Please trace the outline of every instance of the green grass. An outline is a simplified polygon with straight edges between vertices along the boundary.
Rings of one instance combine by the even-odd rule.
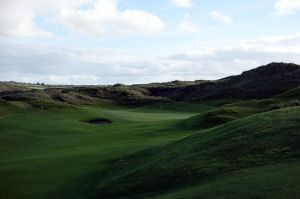
[[[204,129],[214,127],[228,122],[248,116],[256,113],[263,112],[262,110],[258,110],[251,108],[239,107],[227,106],[229,107],[224,106],[226,107],[221,107],[216,109],[196,115],[187,119],[182,122],[182,125],[186,127],[186,128],[199,129],[197,130]]]
[[[178,122],[195,114],[189,107],[186,112],[175,111],[159,111],[154,108],[129,108],[113,107],[107,108],[91,107],[41,109],[27,107],[19,103],[0,103],[0,198],[6,199],[61,198],[86,198],[88,189],[111,159],[156,145],[165,144],[184,137],[192,133],[192,131],[185,131],[175,126]],[[104,117],[113,121],[112,125],[101,126],[93,125],[82,122],[96,117]]]
[[[201,182],[198,184],[190,186],[186,188],[179,189],[179,190],[156,197],[151,197],[151,199],[192,199],[196,198],[233,199],[274,199],[297,198],[299,197],[300,178],[300,162],[289,162],[285,163],[265,166],[251,168],[225,174],[215,178],[206,182]]]
[[[142,198],[155,193],[160,194],[169,189],[176,189],[181,186],[189,185],[194,182],[201,180],[206,180],[213,177],[246,168],[255,167],[261,165],[271,165],[280,162],[295,160],[299,160],[300,150],[300,107],[296,108],[288,108],[254,115],[233,121],[224,125],[201,131],[176,142],[164,146],[156,147],[130,155],[125,156],[114,162],[99,181],[95,188],[95,194],[97,198],[117,198],[125,196],[137,196]],[[292,181],[292,176],[288,176]]]
[[[266,198],[296,198],[300,193],[299,179],[300,107],[286,108],[270,111],[271,104],[285,101],[279,98],[263,100],[248,100],[225,104],[225,101],[219,101],[186,103],[182,102],[172,103],[158,103],[141,106],[120,107],[116,106],[49,106],[43,109],[21,102],[0,102],[0,199],[48,199],[126,198],[151,198],[155,199],[182,198],[239,198],[243,199]],[[109,125],[95,125],[85,122],[96,118],[107,118],[113,122]],[[43,101],[37,105],[45,105]]]

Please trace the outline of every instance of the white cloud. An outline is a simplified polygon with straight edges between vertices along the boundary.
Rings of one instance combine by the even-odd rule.
[[[211,16],[220,21],[224,23],[230,23],[232,21],[231,17],[223,13],[217,11],[213,11],[209,14],[211,14]]]
[[[4,12],[0,11],[1,12],[0,17],[0,34],[8,36],[23,36],[27,37],[34,36],[51,37],[54,35],[53,34],[38,27],[33,21],[33,16],[24,14],[23,16],[18,16],[14,15],[10,17],[5,18],[4,14],[6,14]]]
[[[175,6],[183,8],[189,8],[193,5],[192,4],[191,0],[170,0],[170,3]]]
[[[42,16],[47,16],[56,12],[60,9],[65,7],[74,6],[78,6],[82,5],[86,3],[91,0],[55,0],[51,1],[33,0],[0,0],[0,35],[13,36],[23,36],[27,37],[34,36],[50,37],[54,35],[50,32],[39,27],[35,22],[36,18]]]
[[[219,45],[218,47],[205,47],[192,51],[175,54],[169,58],[173,60],[192,62],[192,66],[198,67],[198,70],[205,70],[206,73],[202,75],[215,79],[235,74],[239,74],[243,71],[272,62],[290,62],[300,64],[300,34],[285,36],[276,36],[257,39],[234,42],[230,44]],[[196,67],[193,72],[197,72]]]
[[[31,45],[8,42],[2,42],[0,46],[0,71],[4,71],[0,76],[1,81],[8,80],[38,82],[42,82],[56,84],[110,84],[119,82],[126,83],[139,83],[169,81],[177,79],[183,80],[206,79],[214,79],[236,74],[248,69],[272,62],[292,62],[300,64],[300,34],[293,35],[270,37],[258,39],[234,42],[217,46],[201,47],[185,52],[180,52],[170,55],[166,54],[159,57],[155,55],[150,55],[146,53],[132,52],[121,50],[97,48],[53,47]]]
[[[143,10],[132,10],[130,9],[122,11],[118,10],[118,2],[115,0],[98,0],[91,9],[66,9],[62,10],[57,20],[63,24],[67,27],[71,29],[82,33],[86,33],[92,35],[101,35],[107,33],[119,34],[134,33],[154,33],[162,31],[165,27],[165,23],[157,16]]]
[[[276,0],[275,4],[274,5],[274,9],[276,14],[279,15],[283,15],[295,13],[296,11],[300,10],[300,0]]]
[[[183,18],[179,23],[177,27],[178,29],[179,30],[183,32],[196,32],[198,31],[198,27],[191,22],[190,20],[191,16],[189,14],[185,14]]]
[[[118,10],[118,0],[53,0],[49,1],[37,0],[0,0],[0,35],[13,36],[23,36],[27,37],[32,36],[43,36],[50,37],[54,34],[46,30],[41,27],[36,23],[37,19],[41,20],[50,19],[52,21],[61,23],[67,27],[79,32],[97,35],[114,32],[115,33],[153,33],[161,31],[165,26],[164,22],[157,16],[143,10],[138,10],[128,9],[122,11]]]

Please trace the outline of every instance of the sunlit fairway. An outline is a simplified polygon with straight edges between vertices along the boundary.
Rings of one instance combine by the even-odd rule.
[[[90,186],[110,160],[119,156],[156,145],[165,144],[191,134],[193,130],[185,130],[179,125],[180,121],[198,113],[200,109],[209,110],[210,106],[197,107],[191,104],[169,105],[164,106],[156,105],[137,108],[128,108],[112,107],[108,108],[96,107],[81,107],[62,109],[53,109],[43,110],[32,108],[20,108],[6,104],[1,104],[0,113],[0,173],[1,177],[0,184],[0,198],[6,199],[21,198],[19,199],[34,198],[86,198]],[[103,116],[113,122],[109,125],[102,126],[85,123],[85,121]]]

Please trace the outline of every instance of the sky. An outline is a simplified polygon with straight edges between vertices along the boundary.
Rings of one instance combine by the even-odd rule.
[[[272,62],[289,62],[300,64],[300,0],[218,0],[78,0],[0,0],[0,81],[11,81],[35,83],[40,82],[48,84],[64,84],[97,85],[121,83],[128,84],[172,81],[173,80],[212,80],[236,74]]]

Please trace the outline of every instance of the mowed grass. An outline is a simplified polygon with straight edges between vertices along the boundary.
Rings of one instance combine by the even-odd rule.
[[[110,107],[105,108],[99,107],[84,107],[42,110],[17,104],[13,105],[5,103],[0,103],[0,199],[28,199],[63,198],[82,199],[87,197],[91,185],[97,180],[101,171],[109,165],[109,160],[147,148],[172,142],[191,134],[192,130],[185,130],[180,127],[179,122],[198,113],[202,109],[206,111],[210,109],[212,105],[199,107],[188,104],[180,104],[180,110],[171,107],[179,107],[175,105],[168,105],[166,109],[159,105],[131,108]],[[94,125],[85,122],[91,119],[100,117],[112,120],[112,125]]]

